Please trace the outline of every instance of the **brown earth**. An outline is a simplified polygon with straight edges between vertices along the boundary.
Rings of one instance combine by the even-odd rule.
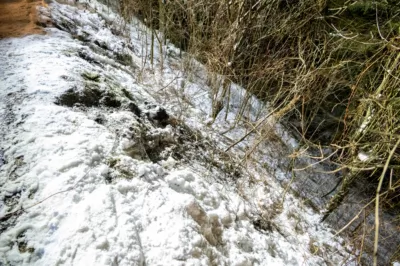
[[[0,0],[0,39],[10,37],[17,37],[26,35],[31,34],[43,34],[45,33],[42,27],[37,24],[38,18],[37,6],[42,6],[46,4],[41,0]]]

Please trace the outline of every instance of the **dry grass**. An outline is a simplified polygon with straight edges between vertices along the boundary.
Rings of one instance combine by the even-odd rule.
[[[128,19],[136,15],[153,29],[151,43],[158,42],[161,53],[166,39],[168,39],[206,65],[210,72],[220,74],[223,79],[210,78],[214,96],[213,117],[217,115],[222,102],[229,102],[228,98],[231,81],[245,86],[248,92],[237,115],[237,121],[241,121],[252,93],[262,100],[269,101],[274,111],[267,117],[261,118],[251,131],[259,136],[247,155],[256,149],[258,145],[270,137],[270,123],[284,120],[297,130],[305,147],[323,148],[328,147],[334,151],[328,157],[321,157],[321,162],[329,159],[338,166],[334,172],[344,170],[347,174],[343,178],[339,191],[327,206],[326,217],[340,205],[352,185],[356,182],[363,182],[370,187],[370,201],[376,206],[375,251],[379,236],[379,208],[400,212],[400,151],[398,147],[400,136],[400,67],[400,4],[391,0],[383,2],[348,0],[289,0],[251,1],[234,0],[230,1],[207,0],[203,1],[121,0],[121,14]],[[154,53],[152,44],[150,58]]]

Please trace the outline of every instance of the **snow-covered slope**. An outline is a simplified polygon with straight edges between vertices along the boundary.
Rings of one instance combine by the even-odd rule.
[[[221,134],[231,128],[241,99],[246,95],[239,86],[231,85],[230,109],[223,111],[212,124],[212,89],[208,86],[206,70],[193,60],[179,57],[179,51],[171,45],[163,47],[163,61],[156,45],[154,67],[149,64],[149,31],[137,21],[123,29],[120,18],[99,4],[92,2],[91,9],[54,3],[49,6],[55,28],[47,28],[48,35],[0,40],[0,184],[0,265],[334,265],[351,265],[352,257],[344,240],[334,236],[334,232],[320,221],[320,216],[280,186],[273,176],[258,164],[248,161],[245,168],[240,159],[243,147],[250,144],[244,141],[227,152],[223,151],[247,131],[243,124]],[[257,120],[257,114],[267,112],[266,107],[251,97],[252,107],[248,111],[249,119]],[[284,170],[275,169],[278,174]]]

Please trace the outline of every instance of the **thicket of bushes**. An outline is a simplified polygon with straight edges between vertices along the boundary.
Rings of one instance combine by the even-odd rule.
[[[327,215],[339,205],[354,182],[364,182],[370,189],[370,194],[377,211],[382,208],[395,214],[400,219],[400,67],[400,0],[377,1],[367,0],[234,0],[228,1],[206,0],[120,0],[120,13],[129,20],[135,14],[154,30],[155,40],[161,41],[160,36],[164,36],[182,49],[189,52],[202,62],[213,72],[221,74],[225,79],[222,90],[228,90],[230,82],[239,83],[262,100],[269,101],[277,110],[278,117],[295,127],[304,145],[329,147],[334,154],[331,158],[338,170],[346,170],[340,189],[327,208]],[[377,229],[380,223],[376,218]],[[243,105],[249,104],[244,100]]]

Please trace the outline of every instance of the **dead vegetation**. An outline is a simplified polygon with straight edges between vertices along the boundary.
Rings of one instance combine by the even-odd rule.
[[[248,92],[237,115],[237,121],[241,120],[252,93],[262,100],[270,102],[274,109],[272,122],[281,121],[297,132],[304,149],[328,149],[332,152],[317,159],[322,162],[328,159],[337,167],[332,173],[340,172],[344,174],[338,189],[326,209],[325,218],[341,204],[356,183],[364,184],[368,189],[367,197],[375,207],[373,258],[376,266],[381,211],[388,212],[398,217],[400,213],[400,150],[398,146],[400,141],[399,124],[400,97],[398,88],[400,84],[400,3],[392,0],[382,2],[351,0],[324,0],[290,1],[284,0],[262,1],[170,1],[120,0],[120,12],[127,19],[137,16],[152,29],[150,58],[153,65],[154,43],[158,42],[161,53],[167,39],[205,64],[211,73],[217,73],[223,77],[219,84],[210,82],[215,85],[213,116],[218,115],[222,101],[228,97],[231,81],[244,86]],[[268,137],[268,125],[272,119],[261,119],[251,132],[259,132],[259,138],[249,153]]]

